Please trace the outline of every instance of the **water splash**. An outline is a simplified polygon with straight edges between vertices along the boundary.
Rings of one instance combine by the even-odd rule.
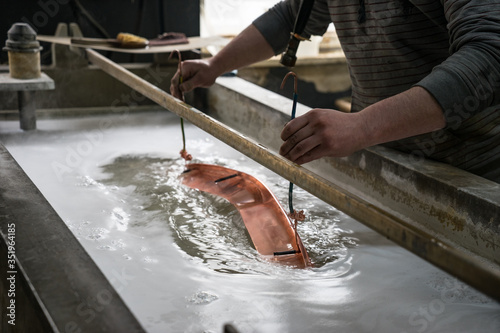
[[[128,213],[118,207],[114,209],[112,213],[117,225],[125,220],[128,228],[145,227],[152,220],[161,219],[171,227],[173,239],[179,250],[215,271],[230,274],[255,274],[295,276],[299,278],[311,275],[269,263],[262,258],[253,247],[241,217],[233,205],[221,198],[182,186],[178,178],[184,169],[184,161],[158,158],[138,155],[127,155],[116,158],[113,162],[102,167],[108,177],[97,182],[107,187],[122,189],[133,187],[134,205],[128,208],[136,211]],[[331,266],[333,275],[342,274],[348,269],[348,248],[356,245],[356,241],[345,231],[338,226],[341,213],[298,188],[294,196],[296,205],[307,212],[307,220],[298,225],[298,230],[315,266],[315,270],[322,272],[328,271]],[[255,175],[272,185],[272,190],[280,200],[286,200],[287,196],[288,183],[279,176],[261,171],[262,175]],[[144,219],[131,220],[130,215],[139,215],[141,211],[153,212]],[[207,163],[225,164],[229,161],[213,159]]]
[[[212,303],[214,301],[219,299],[219,297],[213,293],[205,291],[200,291],[196,293],[192,296],[192,297],[188,299],[188,302],[193,304],[200,305],[204,305]]]

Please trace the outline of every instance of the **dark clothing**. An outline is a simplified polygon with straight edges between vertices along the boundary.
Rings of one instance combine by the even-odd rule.
[[[316,0],[311,16],[305,30],[306,35],[322,35],[333,22],[347,60],[352,82],[352,111],[358,111],[385,98],[395,95],[414,86],[421,86],[432,94],[444,110],[447,123],[446,129],[385,144],[399,150],[444,162],[500,183],[500,0],[388,0],[369,1],[349,0]],[[281,2],[253,22],[273,48],[276,54],[282,52],[286,47],[300,1],[291,0]]]

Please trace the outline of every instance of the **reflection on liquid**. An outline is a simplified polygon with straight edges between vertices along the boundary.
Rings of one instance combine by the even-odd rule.
[[[111,163],[102,167],[104,172],[109,177],[99,182],[108,186],[128,187],[133,185],[135,194],[140,195],[143,201],[140,205],[143,209],[163,215],[172,228],[175,241],[180,250],[193,257],[198,258],[206,265],[219,272],[238,273],[258,272],[268,274],[269,265],[256,251],[240,214],[230,202],[213,195],[190,189],[182,185],[179,176],[184,172],[184,163],[178,160],[165,160],[143,156],[120,156]],[[327,266],[346,269],[347,246],[355,246],[355,240],[337,226],[335,218],[321,210],[315,211],[314,206],[307,207],[308,219],[299,225],[299,231],[315,265],[315,270],[324,271]],[[112,212],[117,215],[116,223],[121,229],[131,223],[124,212],[118,213],[116,209]],[[248,195],[247,191],[237,191],[234,193],[247,193],[250,202],[254,202],[256,197]],[[241,181],[241,179],[231,179],[232,183]],[[136,221],[135,225],[139,225],[146,222]],[[282,198],[287,197],[283,188]],[[296,200],[300,202],[300,190]],[[337,262],[344,264],[333,265]],[[240,197],[233,198],[238,201]]]

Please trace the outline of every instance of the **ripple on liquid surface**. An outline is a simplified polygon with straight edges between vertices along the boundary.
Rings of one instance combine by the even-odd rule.
[[[137,118],[141,126],[117,127],[103,133],[103,142],[61,179],[55,178],[50,165],[55,161],[64,162],[67,150],[86,140],[86,131],[95,129],[102,118],[87,119],[85,127],[80,120],[40,121],[40,129],[31,133],[20,133],[17,121],[6,134],[0,133],[0,138],[66,222],[149,332],[218,332],[224,323],[233,321],[241,332],[454,332],[499,332],[498,305],[466,285],[431,266],[296,187],[294,193],[294,208],[306,210],[307,220],[299,225],[299,234],[317,266],[310,270],[291,269],[262,260],[253,248],[237,211],[224,200],[182,187],[177,177],[183,169],[183,163],[167,143],[181,141],[177,119],[167,118],[164,111],[155,115],[129,116],[130,123]],[[203,156],[202,163],[219,164],[251,174],[268,186],[286,207],[288,182],[209,137],[190,128],[188,146],[194,147],[193,156]],[[439,310],[425,326],[415,325],[424,321],[422,310]]]
[[[275,274],[283,271],[259,256],[253,246],[240,215],[234,206],[222,198],[183,186],[178,178],[184,169],[184,161],[158,158],[136,155],[127,155],[116,158],[113,162],[101,168],[108,177],[98,181],[104,185],[126,188],[133,186],[134,192],[140,199],[135,209],[149,211],[170,225],[175,244],[190,260],[197,260],[217,272],[235,274],[244,273]],[[295,206],[305,210],[307,219],[299,224],[298,231],[307,250],[314,263],[315,269],[325,273],[330,266],[333,270],[348,269],[347,247],[356,246],[356,241],[337,225],[340,213],[326,204],[319,208],[308,200],[309,195],[299,189],[295,193]],[[148,220],[131,222],[126,212],[115,207],[113,215],[119,222],[126,220],[129,227],[146,227]],[[287,198],[288,184],[275,175],[272,180],[275,195],[279,198]],[[226,161],[216,161],[211,162],[220,165]],[[285,268],[282,273],[289,275],[290,271]]]

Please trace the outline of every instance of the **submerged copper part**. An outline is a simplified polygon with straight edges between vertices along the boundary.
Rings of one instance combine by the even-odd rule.
[[[254,177],[238,171],[215,165],[201,164],[188,164],[185,172],[181,175],[183,184],[187,186],[225,198],[236,207],[241,215],[247,230],[257,251],[267,259],[299,268],[311,267],[311,261],[299,237],[296,237],[296,233],[289,218],[277,199],[267,187]]]
[[[186,161],[190,161],[192,160],[192,156],[193,155],[189,154],[184,148],[179,152],[181,157]]]

